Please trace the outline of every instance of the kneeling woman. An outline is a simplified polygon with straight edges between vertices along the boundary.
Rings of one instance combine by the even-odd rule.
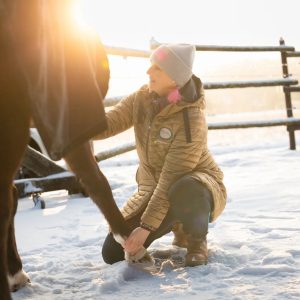
[[[138,185],[138,191],[130,198],[122,209],[122,213],[133,230],[124,245],[125,250],[132,254],[136,253],[142,246],[147,247],[155,240],[173,230],[175,237],[172,245],[187,247],[186,266],[193,266],[207,263],[208,257],[206,236],[208,232],[208,223],[214,221],[222,212],[226,203],[226,190],[223,184],[223,174],[214,160],[207,147],[207,126],[205,118],[205,104],[204,93],[201,81],[192,72],[195,50],[195,46],[183,44],[165,44],[154,50],[150,58],[151,65],[147,72],[149,76],[149,83],[134,93],[125,98],[106,114],[108,123],[108,130],[96,138],[101,139],[115,135],[134,126],[136,145],[139,162],[136,178]],[[108,234],[103,246],[102,253],[105,262],[111,264],[124,259],[124,250],[120,244],[115,241],[112,235]]]

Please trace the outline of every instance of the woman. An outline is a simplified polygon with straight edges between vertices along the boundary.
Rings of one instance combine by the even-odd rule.
[[[161,46],[154,50],[150,58],[152,64],[147,72],[149,76],[149,84],[141,88],[136,92],[125,98],[111,110],[107,114],[108,129],[97,138],[101,139],[115,135],[133,126],[134,128],[139,165],[136,177],[138,185],[138,191],[130,198],[122,209],[123,214],[128,223],[134,230],[122,246],[115,241],[112,235],[108,234],[103,246],[102,253],[105,262],[111,264],[124,259],[124,250],[132,254],[136,253],[143,245],[147,248],[154,240],[173,230],[175,235],[173,245],[187,247],[186,266],[192,266],[206,264],[208,259],[206,235],[208,231],[208,223],[214,221],[223,211],[226,201],[226,190],[223,184],[223,175],[207,148],[207,126],[204,113],[205,104],[203,87],[201,81],[192,72],[195,49],[193,45],[179,44],[169,44]]]

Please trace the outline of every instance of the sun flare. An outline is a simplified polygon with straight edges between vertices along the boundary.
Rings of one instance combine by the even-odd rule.
[[[107,34],[114,35],[114,29],[110,26],[111,18],[112,5],[108,1],[86,0],[76,0],[73,6],[72,13],[76,23],[82,30],[89,31],[93,31],[102,36]]]
[[[136,25],[134,19],[128,17],[127,13],[131,11],[127,2],[112,0],[75,0],[74,2],[72,14],[77,24],[81,30],[97,32],[96,33],[105,44],[122,44],[122,40],[128,39],[128,34],[123,34],[125,33],[134,32]]]
[[[93,0],[76,0],[73,5],[72,8],[72,14],[75,21],[78,26],[83,30],[97,30],[97,27],[95,21],[96,13],[97,9],[97,1]]]

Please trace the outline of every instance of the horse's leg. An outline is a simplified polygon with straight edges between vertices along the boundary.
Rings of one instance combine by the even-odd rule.
[[[12,190],[14,177],[16,172],[19,167],[26,145],[29,139],[29,122],[30,110],[27,92],[24,86],[24,80],[20,76],[20,72],[16,66],[15,58],[11,55],[9,51],[2,51],[0,57],[0,64],[3,75],[0,79],[0,118],[1,122],[0,129],[0,216],[0,299],[10,299],[9,287],[7,277],[9,268],[7,266],[7,258],[8,230],[12,221],[13,207],[13,194]]]
[[[19,122],[22,117],[20,114],[20,119],[12,118],[14,121],[13,130],[10,130],[9,126],[4,126],[7,130],[8,139],[1,136],[0,167],[1,165],[0,172],[0,291],[1,299],[10,299],[9,289],[16,285],[20,286],[20,282],[24,282],[24,278],[22,270],[22,265],[19,259],[16,263],[11,259],[7,260],[8,256],[12,258],[10,251],[14,251],[16,250],[14,238],[12,235],[14,216],[13,215],[14,210],[13,188],[12,189],[14,176],[18,168],[25,148],[28,140],[28,127],[24,126],[24,122]],[[15,131],[19,129],[19,133]],[[10,282],[8,284],[8,277]],[[11,265],[13,262],[14,266]]]
[[[27,139],[23,142],[26,133],[21,138],[18,134],[14,134],[14,130],[10,130],[8,125],[5,121],[3,126],[7,131],[6,137],[3,133],[3,130],[0,130],[1,141],[0,154],[0,231],[0,291],[1,299],[10,299],[9,287],[7,275],[11,275],[9,276],[15,275],[7,273],[10,268],[7,267],[7,254],[11,249],[7,247],[8,243],[8,233],[10,226],[13,221],[13,194],[12,190],[14,175],[18,168],[24,150],[27,142]],[[18,120],[13,118],[15,121],[15,129],[19,128],[23,132],[24,128],[17,126]],[[3,115],[0,109],[0,120]]]
[[[28,275],[23,271],[22,266],[22,262],[18,252],[15,237],[14,217],[16,213],[17,209],[18,201],[18,193],[16,187],[13,187],[13,212],[11,220],[9,225],[8,236],[7,252],[8,260],[8,278],[10,289],[11,291],[15,291],[30,282]]]
[[[11,190],[10,190],[8,181],[1,180],[0,185],[0,293],[1,299],[11,299],[10,296],[9,288],[7,280],[7,262],[6,258],[7,248],[7,241],[9,222],[11,212],[12,204]]]
[[[107,180],[101,171],[95,159],[90,146],[88,142],[75,148],[65,156],[65,159],[71,169],[80,180],[89,195],[104,215],[113,233],[125,238],[129,235],[131,231],[125,221],[114,200],[111,189]]]

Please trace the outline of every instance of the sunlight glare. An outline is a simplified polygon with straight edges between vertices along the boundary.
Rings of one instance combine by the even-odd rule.
[[[124,12],[128,5],[128,4],[121,2],[113,0],[105,0],[101,1],[97,0],[76,0],[74,4],[73,11],[73,15],[76,22],[78,26],[82,30],[88,31],[92,31],[97,34],[101,38],[102,42],[110,44],[112,42],[113,44],[115,40],[120,40],[124,35],[120,34],[120,23],[125,32],[129,29],[124,29],[129,23],[126,16],[126,23],[124,19]]]
[[[72,8],[72,13],[76,23],[78,25],[81,30],[88,31],[96,31],[96,17],[97,5],[97,1],[93,0],[76,0]]]

